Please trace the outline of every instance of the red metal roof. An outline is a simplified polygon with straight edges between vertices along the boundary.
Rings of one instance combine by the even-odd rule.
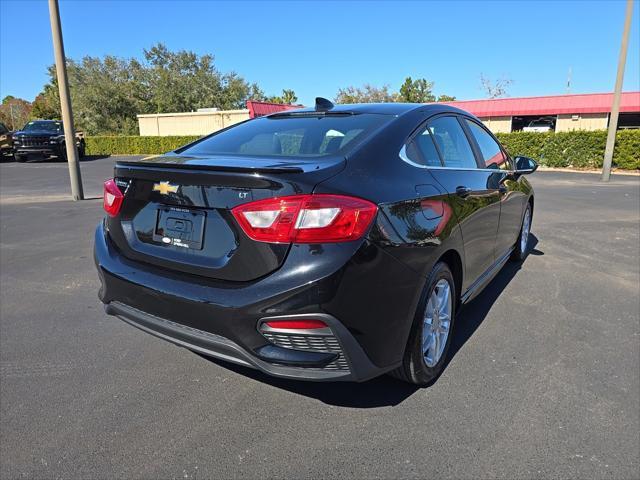
[[[258,117],[282,111],[293,109],[301,108],[304,106],[300,105],[282,104],[277,103],[254,101],[247,101],[246,105],[249,110],[250,118]]]
[[[584,94],[551,96],[508,98],[462,101],[443,102],[465,110],[479,117],[488,117],[511,116],[572,114],[595,113],[606,113],[610,112],[613,99],[613,93],[597,93],[593,94]],[[620,112],[640,112],[640,91],[638,92],[623,92],[621,99]]]

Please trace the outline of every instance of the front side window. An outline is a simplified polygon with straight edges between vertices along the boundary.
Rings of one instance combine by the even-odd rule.
[[[304,114],[279,115],[255,119],[235,126],[178,151],[178,153],[190,155],[207,155],[226,154],[287,157],[314,157],[341,153],[347,147],[352,147],[370,133],[393,119],[392,116],[377,114],[322,115]]]
[[[455,168],[476,169],[477,165],[473,151],[459,121],[455,117],[447,116],[437,118],[428,123],[428,128],[442,156],[444,166],[450,168]]]
[[[485,168],[498,169],[509,169],[506,157],[502,151],[498,143],[494,140],[492,136],[476,123],[469,120],[465,120],[470,130],[480,149],[482,155]]]

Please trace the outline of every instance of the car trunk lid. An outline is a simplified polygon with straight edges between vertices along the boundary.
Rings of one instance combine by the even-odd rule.
[[[267,198],[313,192],[315,185],[344,169],[344,157],[327,157],[311,160],[260,158],[245,156],[211,156],[203,157],[169,154],[135,161],[119,161],[115,168],[115,181],[125,197],[120,213],[107,219],[110,238],[126,257],[175,271],[222,280],[241,282],[251,281],[266,275],[275,270],[284,262],[290,245],[259,242],[247,237],[229,211],[237,205]]]

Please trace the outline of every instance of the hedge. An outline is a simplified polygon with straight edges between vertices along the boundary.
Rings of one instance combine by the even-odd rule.
[[[500,133],[496,135],[511,154],[528,156],[538,160],[541,165],[552,167],[601,168],[604,154],[607,132],[603,130],[597,131],[575,131],[552,133],[524,132]],[[147,137],[143,136],[87,136],[86,141],[86,154],[91,155],[101,155],[120,154],[124,155],[143,154],[159,154],[170,151],[195,140],[200,137],[194,136]],[[622,130],[617,132],[617,136],[613,161],[615,166],[622,169],[640,169],[640,130]]]
[[[553,167],[598,168],[602,166],[607,134],[603,129],[596,131],[574,131],[553,133],[523,132],[501,133],[496,135],[508,151],[513,155],[521,155],[534,158],[542,165]],[[623,169],[640,169],[640,130],[619,130],[617,134],[613,160],[614,166]]]
[[[199,138],[199,136],[85,136],[86,155],[126,155],[149,154],[159,154],[174,150]]]

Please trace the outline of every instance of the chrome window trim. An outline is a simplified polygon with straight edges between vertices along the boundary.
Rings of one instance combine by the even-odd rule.
[[[419,164],[415,162],[410,159],[409,158],[406,153],[406,144],[404,144],[401,149],[399,153],[399,155],[400,159],[409,164],[415,167],[425,169],[429,168],[428,166]]]
[[[422,165],[412,161],[408,157],[406,153],[406,143],[401,149],[398,155],[400,159],[412,166],[423,169],[451,170],[462,171],[484,171],[509,173],[513,173],[513,170],[507,170],[484,168],[461,168],[441,166],[432,166]]]

